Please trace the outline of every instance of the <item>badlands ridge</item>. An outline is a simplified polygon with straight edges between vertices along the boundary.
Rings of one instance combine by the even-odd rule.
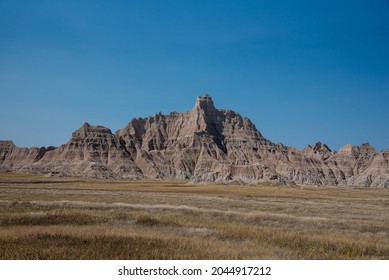
[[[11,141],[0,141],[0,172],[44,173],[54,176],[74,176],[107,179],[132,178],[168,178],[189,179],[194,182],[245,183],[253,184],[261,182],[271,182],[289,184],[358,186],[371,187],[389,187],[389,150],[378,152],[368,144],[358,146],[346,145],[338,151],[332,151],[324,144],[318,143],[301,151],[281,144],[275,144],[264,138],[251,121],[232,111],[216,109],[211,96],[206,95],[197,98],[195,106],[192,110],[181,113],[174,112],[168,115],[158,114],[151,117],[134,119],[125,127],[113,134],[110,129],[102,126],[92,126],[87,123],[73,133],[69,142],[59,147],[25,148],[18,147]]]

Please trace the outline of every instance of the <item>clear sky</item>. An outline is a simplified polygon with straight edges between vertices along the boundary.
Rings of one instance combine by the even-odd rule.
[[[389,149],[389,0],[353,0],[305,1],[249,0],[105,1],[38,1],[0,0],[0,139],[11,139],[19,146],[37,146],[58,145],[66,143],[73,132],[85,122],[107,126],[114,132],[123,127],[134,117],[147,117],[159,112],[186,111],[193,107],[196,97],[206,92],[212,96],[217,108],[234,110],[250,118],[265,137],[272,141],[299,148],[321,140],[335,150],[348,143],[358,145],[367,141],[379,150]]]

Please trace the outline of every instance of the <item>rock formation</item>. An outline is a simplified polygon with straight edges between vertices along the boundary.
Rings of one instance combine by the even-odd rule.
[[[373,187],[389,187],[389,151],[378,152],[367,143],[360,146],[345,145],[338,152],[330,150],[327,145],[319,142],[300,151],[280,144],[275,144],[264,138],[251,121],[230,110],[216,110],[211,96],[205,95],[197,98],[195,106],[192,110],[181,113],[174,112],[168,115],[158,114],[148,118],[132,119],[128,125],[113,134],[110,129],[100,126],[92,126],[87,123],[74,132],[69,142],[59,147],[25,148],[16,147],[12,141],[0,141],[0,172],[14,171],[43,173],[53,175],[76,176],[98,178],[170,178],[189,179],[195,182],[245,183],[274,182],[289,184],[368,186]]]

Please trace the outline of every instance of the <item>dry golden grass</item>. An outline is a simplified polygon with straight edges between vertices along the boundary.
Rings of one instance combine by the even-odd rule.
[[[389,189],[288,187],[271,185],[246,186],[216,185],[190,185],[183,181],[146,180],[142,181],[108,181],[68,178],[48,178],[38,175],[0,174],[0,259],[389,259]]]

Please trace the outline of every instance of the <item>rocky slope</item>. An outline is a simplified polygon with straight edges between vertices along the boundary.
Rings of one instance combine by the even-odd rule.
[[[166,115],[158,114],[148,118],[133,119],[127,126],[114,134],[107,128],[100,126],[92,126],[86,123],[74,133],[68,143],[59,147],[37,148],[17,148],[12,141],[0,141],[0,172],[12,171],[45,173],[53,175],[61,175],[100,178],[171,178],[190,179],[195,182],[219,182],[223,183],[236,182],[241,183],[278,182],[289,184],[330,185],[343,185],[381,187],[389,187],[389,151],[378,152],[368,144],[358,146],[346,145],[337,152],[331,150],[324,144],[318,143],[301,151],[281,144],[275,144],[264,138],[251,121],[230,110],[217,110],[210,96],[206,95],[197,98],[194,108],[186,112]]]

